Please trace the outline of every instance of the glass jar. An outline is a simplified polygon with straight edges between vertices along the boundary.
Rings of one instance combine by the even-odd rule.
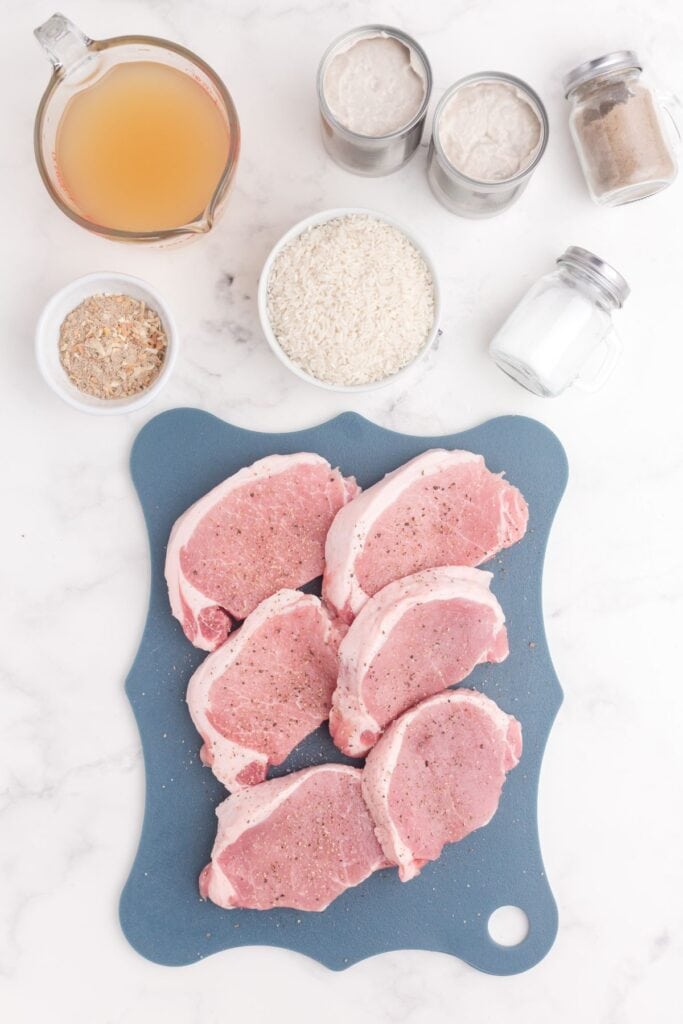
[[[617,363],[621,346],[612,324],[612,312],[623,305],[630,290],[623,276],[599,257],[580,247],[569,247],[557,261],[557,269],[541,278],[530,288],[493,338],[488,352],[502,370],[533,393],[543,397],[555,397],[574,384],[587,391],[596,391],[605,383]]]
[[[514,76],[500,72],[483,72],[470,75],[458,81],[445,92],[435,111],[428,157],[427,175],[432,191],[441,204],[454,213],[468,218],[486,218],[502,212],[514,203],[524,190],[543,155],[547,144],[549,128],[546,110],[538,95],[524,82]],[[497,84],[521,97],[538,119],[539,133],[538,141],[527,162],[510,176],[498,179],[480,180],[463,173],[448,159],[442,139],[442,120],[456,94],[462,90]],[[488,130],[485,120],[482,124],[482,131],[485,136]],[[509,138],[509,129],[505,130],[502,138]]]
[[[599,205],[616,206],[650,196],[667,187],[677,176],[677,164],[674,152],[681,138],[674,98],[656,94],[641,81],[642,66],[633,51],[617,51],[584,63],[571,71],[564,79],[565,94],[571,103],[570,130],[591,196]]]

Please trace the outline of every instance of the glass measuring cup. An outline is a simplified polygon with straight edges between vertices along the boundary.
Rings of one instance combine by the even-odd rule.
[[[35,156],[41,177],[52,199],[68,217],[85,229],[113,240],[168,245],[195,238],[209,231],[223,208],[233,181],[240,151],[240,130],[237,112],[231,97],[221,80],[209,66],[189,50],[172,42],[147,36],[125,36],[93,41],[61,14],[55,14],[34,32],[53,65],[52,76],[38,107],[34,131]],[[225,165],[209,202],[191,221],[171,228],[144,231],[124,230],[95,222],[83,215],[66,185],[57,162],[57,133],[63,113],[72,98],[96,83],[110,70],[121,63],[141,61],[159,63],[188,75],[203,89],[222,114],[228,131],[228,151]]]

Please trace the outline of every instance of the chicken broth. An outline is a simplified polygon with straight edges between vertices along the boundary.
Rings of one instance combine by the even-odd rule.
[[[209,94],[191,76],[159,62],[143,61],[117,64],[93,85],[76,94],[66,106],[57,131],[56,160],[64,185],[82,216],[95,223],[116,230],[141,232],[175,229],[196,220],[208,206],[228,161],[229,132],[224,116]]]

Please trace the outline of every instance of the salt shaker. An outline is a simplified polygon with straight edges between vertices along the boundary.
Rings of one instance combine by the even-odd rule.
[[[500,368],[534,394],[545,397],[555,397],[574,384],[586,391],[596,391],[605,383],[615,366],[620,352],[620,343],[612,324],[612,312],[622,306],[630,291],[627,281],[613,267],[586,249],[571,246],[557,259],[557,269],[538,280],[527,292],[496,334],[488,350]]]
[[[584,63],[573,69],[564,79],[565,94],[571,104],[570,129],[591,196],[599,205],[616,206],[653,195],[668,186],[676,178],[677,166],[672,137],[680,144],[681,135],[676,100],[653,91],[641,79],[642,66],[634,51],[617,51]]]

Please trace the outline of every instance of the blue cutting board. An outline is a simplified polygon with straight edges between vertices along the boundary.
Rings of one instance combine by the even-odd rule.
[[[566,456],[556,437],[540,423],[523,417],[500,417],[461,434],[421,438],[388,431],[350,412],[312,429],[274,435],[240,429],[196,409],[178,409],[158,415],[141,430],[132,449],[131,469],[149,532],[151,559],[150,605],[141,645],[125,685],[142,737],[146,775],[146,806],[139,849],[120,901],[120,924],[133,947],[150,960],[167,965],[183,965],[230,947],[268,945],[299,951],[337,970],[378,953],[398,949],[427,949],[450,953],[483,971],[503,975],[524,971],[539,962],[550,949],[557,931],[557,909],[544,871],[537,830],[537,789],[543,749],[563,696],[546,645],[541,606],[542,565],[550,527],[567,479]],[[462,448],[483,454],[490,470],[501,471],[525,494],[531,511],[526,538],[488,563],[495,575],[493,586],[507,617],[511,656],[502,664],[477,667],[466,683],[485,692],[523,724],[524,751],[520,764],[508,777],[497,814],[489,825],[450,847],[415,880],[403,885],[394,870],[383,870],[344,894],[324,912],[223,910],[198,898],[197,877],[209,858],[215,831],[214,809],[227,793],[198,759],[199,741],[184,702],[187,680],[204,655],[188,643],[169,609],[163,571],[166,542],[173,522],[196,499],[238,469],[272,453],[318,452],[366,487],[414,456],[432,447]],[[504,947],[491,940],[486,925],[494,908],[511,904],[523,908],[529,920],[529,935],[515,947]],[[325,725],[294,751],[275,775],[328,761],[348,761],[333,747]]]

